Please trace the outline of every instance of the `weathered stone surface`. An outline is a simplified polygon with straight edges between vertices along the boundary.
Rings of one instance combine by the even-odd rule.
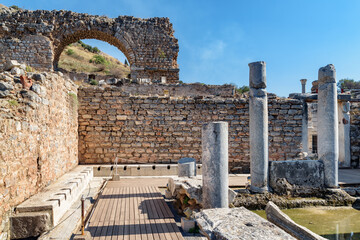
[[[6,221],[11,209],[38,192],[50,183],[77,165],[78,143],[77,103],[73,97],[69,96],[68,92],[77,93],[77,86],[69,80],[60,77],[56,74],[48,73],[46,82],[37,82],[42,90],[42,98],[34,92],[29,90],[22,90],[18,75],[6,83],[14,86],[12,91],[0,91],[0,93],[8,93],[11,97],[5,96],[0,99],[0,146],[1,150],[0,173],[0,233],[9,225]],[[8,76],[8,71],[1,74]]]
[[[314,233],[308,229],[296,223],[278,208],[274,203],[270,201],[267,205],[266,208],[266,215],[268,220],[276,225],[291,235],[298,239],[307,240],[324,240],[326,239],[322,237],[317,234]]]
[[[249,111],[250,119],[249,123],[250,127],[250,149],[251,171],[251,191],[257,192],[268,191],[268,162],[269,158],[268,133],[268,100],[266,94],[266,66],[265,62],[255,62],[249,64],[250,71],[249,86],[250,84],[249,107]]]
[[[266,88],[266,63],[262,61],[258,61],[260,62],[254,62],[249,64],[250,72],[250,77],[249,75],[250,81],[250,87],[253,88],[259,89],[260,88]]]
[[[20,67],[21,64],[17,61],[15,60],[10,60],[6,61],[6,62],[4,66],[4,70],[8,71],[15,67]]]
[[[0,98],[4,98],[10,95],[10,91],[7,90],[3,91],[4,90],[0,91]]]
[[[256,240],[261,239],[271,239],[273,240],[296,239],[273,224],[267,221],[256,214],[242,207],[239,208],[233,208],[209,209],[203,210],[195,215],[196,220],[200,228],[208,239],[234,240],[239,239],[252,239]]]
[[[202,190],[203,196],[203,204],[204,208],[224,208],[228,207],[228,131],[228,122],[211,122],[203,125],[202,132],[202,174],[203,186]]]
[[[177,61],[178,52],[179,50],[178,41],[174,36],[174,31],[168,18],[157,18],[143,19],[127,16],[120,16],[116,18],[110,18],[102,16],[93,16],[88,14],[76,13],[68,11],[50,11],[38,10],[36,11],[24,10],[13,12],[1,12],[0,17],[1,26],[0,29],[1,36],[5,36],[0,39],[1,50],[0,59],[0,68],[1,70],[8,59],[14,59],[40,70],[51,70],[56,69],[60,56],[66,46],[81,39],[92,38],[104,41],[115,46],[124,53],[131,66],[131,79],[138,80],[144,82],[148,81],[155,82],[160,82],[162,77],[166,77],[168,82],[178,82],[179,78],[179,71]],[[41,22],[37,21],[41,18]],[[20,67],[19,63],[16,67]]]
[[[15,87],[11,84],[6,82],[0,82],[0,91],[13,90],[14,88]]]
[[[271,161],[269,169],[269,182],[270,186],[276,193],[281,195],[286,194],[298,193],[303,192],[308,192],[315,191],[324,187],[324,166],[321,161],[309,160],[294,160],[290,161]]]
[[[34,74],[32,75],[32,79],[36,80],[34,81],[44,82],[46,78],[43,74],[39,73]]]
[[[21,94],[24,98],[30,99],[29,100],[37,103],[41,103],[41,99],[36,93],[32,91],[23,90],[22,89]]]
[[[17,67],[13,67],[11,70],[11,74],[15,75],[19,75],[24,74],[24,70],[21,69]]]
[[[319,70],[318,103],[318,159],[324,162],[325,184],[328,187],[338,187],[338,169],[339,147],[338,124],[337,92],[335,67],[331,64],[321,68]]]
[[[11,224],[12,228],[10,230],[12,239],[16,239],[32,237],[36,237],[50,229],[52,225],[52,222],[49,214],[47,213],[24,213],[22,214],[11,218]]]
[[[178,176],[181,177],[192,177],[196,176],[196,160],[193,158],[183,158],[178,161]]]
[[[235,172],[249,172],[250,159],[249,152],[250,145],[249,140],[249,108],[248,99],[243,98],[211,97],[206,98],[197,96],[184,98],[183,97],[140,95],[129,95],[125,88],[110,86],[102,89],[98,87],[80,88],[79,93],[79,150],[81,163],[108,163],[117,156],[121,159],[121,164],[134,163],[175,163],[183,157],[195,158],[199,161],[202,153],[201,140],[201,123],[212,121],[226,121],[229,125],[229,170]],[[268,95],[269,118],[269,160],[275,160],[294,159],[301,150],[302,113],[303,109],[301,100],[279,98],[273,95]],[[167,89],[171,92],[175,85],[169,85]],[[95,152],[95,148],[102,148],[102,153]],[[286,137],[286,144],[283,143]]]

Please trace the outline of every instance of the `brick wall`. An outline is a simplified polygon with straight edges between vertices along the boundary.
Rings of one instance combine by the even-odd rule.
[[[222,98],[183,97],[131,96],[116,87],[88,87],[90,88],[79,88],[79,162],[84,164],[97,163],[111,163],[117,155],[122,163],[176,163],[181,157],[192,157],[201,161],[201,127],[203,123],[214,121],[227,121],[229,125],[229,164],[231,169],[245,172],[249,171],[249,126],[248,99]],[[301,151],[301,122],[302,106],[300,101],[291,99],[280,99],[270,94],[269,99],[269,152],[270,160],[281,160],[295,158],[296,154]]]
[[[73,83],[64,79],[56,74],[46,74],[46,78],[42,78],[42,81],[34,81],[34,90],[23,90],[18,77],[0,73],[0,83],[13,88],[7,97],[0,98],[0,234],[8,228],[8,216],[12,208],[38,192],[44,187],[71,169],[78,164],[78,137],[77,104],[76,94],[78,89]]]

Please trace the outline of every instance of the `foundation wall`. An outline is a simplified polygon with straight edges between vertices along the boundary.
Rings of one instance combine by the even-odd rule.
[[[8,217],[14,207],[36,193],[74,167],[78,164],[78,132],[77,109],[77,87],[70,81],[64,79],[56,74],[48,74],[40,81],[34,81],[33,90],[23,90],[18,77],[0,74],[0,84],[4,83],[13,87],[8,96],[0,98],[0,227],[0,238],[5,236],[9,225]]]

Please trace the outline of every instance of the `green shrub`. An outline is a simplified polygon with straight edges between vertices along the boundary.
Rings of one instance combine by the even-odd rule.
[[[20,9],[17,5],[13,5],[9,7],[12,8],[16,10],[20,10]]]
[[[93,47],[92,50],[93,53],[99,53],[100,51],[97,47]]]
[[[200,230],[198,226],[196,226],[194,227],[189,229],[189,233],[199,233],[199,229]]]
[[[16,107],[20,104],[16,101],[18,100],[8,100],[8,103],[11,105],[9,106]]]
[[[242,94],[249,91],[250,90],[249,87],[244,85],[244,86],[237,88],[236,87],[236,91],[240,94]]]
[[[187,196],[185,196],[183,201],[184,205],[187,205],[189,200],[191,199]]]
[[[99,64],[103,64],[107,65],[108,63],[108,62],[103,56],[99,55],[94,55],[96,56],[92,56],[94,57],[88,61],[91,63]]]
[[[33,68],[30,66],[26,65],[26,72],[34,72],[35,71],[34,68]]]
[[[91,81],[90,79],[90,84],[93,85],[98,85],[98,81],[94,79],[92,79]]]
[[[69,48],[66,52],[66,54],[70,56],[74,54],[75,54],[74,50],[70,49]]]
[[[166,55],[164,51],[160,48],[158,48],[158,52],[159,58],[166,58]]]

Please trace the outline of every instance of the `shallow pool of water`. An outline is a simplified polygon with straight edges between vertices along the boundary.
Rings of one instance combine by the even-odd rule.
[[[360,211],[350,207],[316,207],[312,208],[287,209],[281,210],[286,214],[293,220],[297,223],[328,239],[341,240],[350,240],[360,239]],[[262,217],[266,218],[265,211],[253,211]]]

